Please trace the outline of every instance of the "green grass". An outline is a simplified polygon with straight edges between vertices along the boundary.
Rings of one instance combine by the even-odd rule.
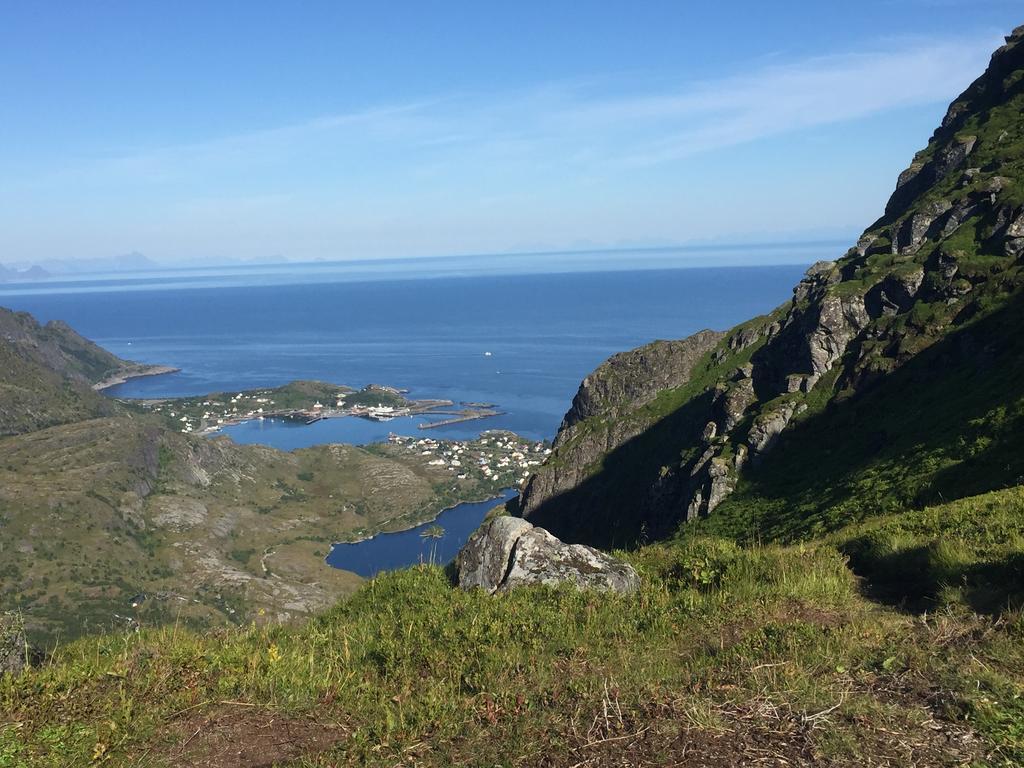
[[[1024,595],[1024,490],[1018,487],[910,512],[847,528],[833,538],[840,550],[849,555],[853,569],[870,581],[873,595],[880,599],[922,610],[940,609],[950,605],[964,605],[975,611],[993,614],[1020,609]]]
[[[936,565],[954,570],[986,556],[986,543],[1022,530],[1020,489],[1007,497],[995,495],[860,527],[817,545],[743,547],[729,540],[704,538],[643,548],[629,556],[643,575],[643,588],[633,597],[604,596],[565,589],[532,588],[497,597],[454,590],[440,567],[420,567],[379,577],[332,610],[303,625],[248,627],[199,635],[175,626],[89,638],[59,647],[50,662],[25,676],[0,680],[0,766],[111,764],[166,764],[180,759],[179,746],[205,722],[243,709],[285,722],[312,722],[345,734],[324,753],[294,757],[297,764],[531,765],[550,755],[557,766],[600,755],[609,743],[639,760],[677,760],[681,748],[721,750],[726,742],[789,756],[808,756],[828,764],[855,764],[862,754],[897,759],[901,743],[912,746],[924,764],[943,764],[946,737],[970,734],[963,756],[979,765],[1011,765],[1024,758],[1024,622],[1016,607],[996,611],[997,620],[976,616],[960,593],[945,591],[926,618],[868,601],[841,551],[868,535],[903,546],[935,543]],[[192,748],[212,749],[199,737]],[[310,737],[312,753],[324,746]]]
[[[1019,298],[920,352],[878,384],[839,401],[826,401],[820,392],[812,409],[786,432],[778,445],[758,466],[746,471],[735,493],[697,527],[706,532],[745,540],[810,538],[869,517],[905,510],[1020,483],[1024,473],[1024,345],[1018,330],[1024,326],[1024,302]]]

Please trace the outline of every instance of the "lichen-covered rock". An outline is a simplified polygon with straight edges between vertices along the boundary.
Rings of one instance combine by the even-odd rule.
[[[892,253],[897,254],[915,253],[921,246],[927,234],[938,219],[952,208],[952,204],[945,200],[939,200],[930,204],[923,209],[909,216],[898,228],[892,240]]]
[[[715,458],[709,462],[707,472],[709,477],[708,494],[704,512],[710,514],[723,501],[729,496],[735,488],[737,479],[735,472],[735,465],[730,466],[728,462],[721,458]]]
[[[925,273],[923,268],[918,266],[905,272],[891,274],[871,289],[865,297],[865,304],[870,315],[877,316],[881,314],[893,315],[908,311],[912,306],[924,281]]]
[[[499,590],[506,591],[516,587],[537,584],[554,585],[568,583],[580,588],[628,593],[636,590],[639,585],[639,578],[632,566],[590,547],[577,544],[567,545],[542,528],[533,527],[520,536],[513,552],[508,573]]]
[[[18,675],[26,669],[32,654],[27,642],[22,618],[18,614],[0,613],[0,677],[6,674]]]
[[[498,516],[484,523],[469,539],[457,556],[457,565],[459,586],[465,588],[480,587],[492,592],[504,581],[512,552],[517,540],[524,532],[532,527],[528,522],[520,518],[507,516]]]
[[[753,454],[760,454],[769,450],[786,427],[794,414],[794,406],[788,403],[777,409],[763,414],[757,418],[751,427],[748,438],[748,443]]]
[[[962,199],[952,208],[944,219],[941,230],[938,235],[943,238],[948,237],[954,233],[968,218],[977,214],[982,209],[982,202],[970,196]]]
[[[1024,237],[1019,238],[1010,238],[1004,241],[1004,245],[1003,249],[1005,254],[1012,257],[1019,258],[1024,252]]]
[[[520,518],[498,517],[487,522],[473,534],[456,559],[458,586],[467,589],[477,587],[492,593],[535,584],[556,585],[566,583],[580,588],[626,593],[634,591],[639,587],[639,578],[632,566],[590,547],[566,544],[542,528],[535,527]]]
[[[722,432],[727,434],[742,420],[748,407],[757,400],[752,379],[745,378],[732,384],[723,394],[716,403],[717,408],[720,412],[723,425]]]
[[[1018,211],[1016,217],[1011,220],[1005,231],[1005,236],[1009,238],[1017,238],[1024,237],[1024,210]]]

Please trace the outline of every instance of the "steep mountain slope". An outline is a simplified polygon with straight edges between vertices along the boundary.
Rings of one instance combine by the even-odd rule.
[[[682,342],[660,343],[609,361],[585,381],[561,429],[550,461],[529,481],[517,504],[518,512],[565,539],[621,546],[669,534],[683,521],[707,519],[702,526],[739,536],[801,536],[884,510],[1014,484],[1023,474],[1024,385],[1021,348],[1024,230],[1024,28],[1017,29],[993,56],[988,70],[951,105],[942,124],[900,179],[883,215],[841,260],[813,265],[788,304],[719,336],[705,332]],[[595,397],[593,382],[611,376],[616,382]],[[630,355],[654,361],[648,367],[621,365]]]
[[[488,498],[498,485],[477,473],[458,481],[434,456],[404,445],[371,446],[325,445],[288,453],[258,445],[238,446],[226,438],[207,438],[165,429],[157,418],[121,416],[83,421],[0,439],[0,611],[21,610],[34,636],[71,636],[137,619],[149,624],[180,621],[198,625],[292,618],[328,607],[362,581],[359,577],[324,564],[332,543],[380,531],[405,529],[459,500]]]
[[[93,391],[94,386],[115,376],[130,376],[157,369],[123,360],[81,336],[63,322],[55,321],[42,325],[29,315],[0,308],[0,435],[17,434],[52,425],[117,413],[117,405]]]

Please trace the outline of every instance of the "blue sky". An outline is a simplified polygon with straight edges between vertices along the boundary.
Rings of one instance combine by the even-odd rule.
[[[898,174],[938,123],[948,102],[982,71],[1002,35],[1024,21],[1024,2],[973,0],[886,0],[851,2],[457,2],[19,2],[0,2],[0,263],[109,256],[135,250],[167,263],[242,258],[337,259],[852,236],[879,215]]]

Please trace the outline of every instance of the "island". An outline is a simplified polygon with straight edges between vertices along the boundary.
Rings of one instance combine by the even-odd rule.
[[[257,419],[285,419],[308,424],[331,418],[356,417],[379,421],[389,421],[396,418],[417,415],[448,416],[442,420],[425,421],[417,426],[425,430],[467,421],[493,417],[503,414],[493,404],[463,403],[458,406],[451,400],[435,399],[408,399],[408,390],[376,384],[371,384],[358,390],[347,386],[318,381],[294,381],[281,387],[215,393],[194,397],[149,399],[128,401],[163,418],[167,425],[183,433],[213,434],[226,427]]]

